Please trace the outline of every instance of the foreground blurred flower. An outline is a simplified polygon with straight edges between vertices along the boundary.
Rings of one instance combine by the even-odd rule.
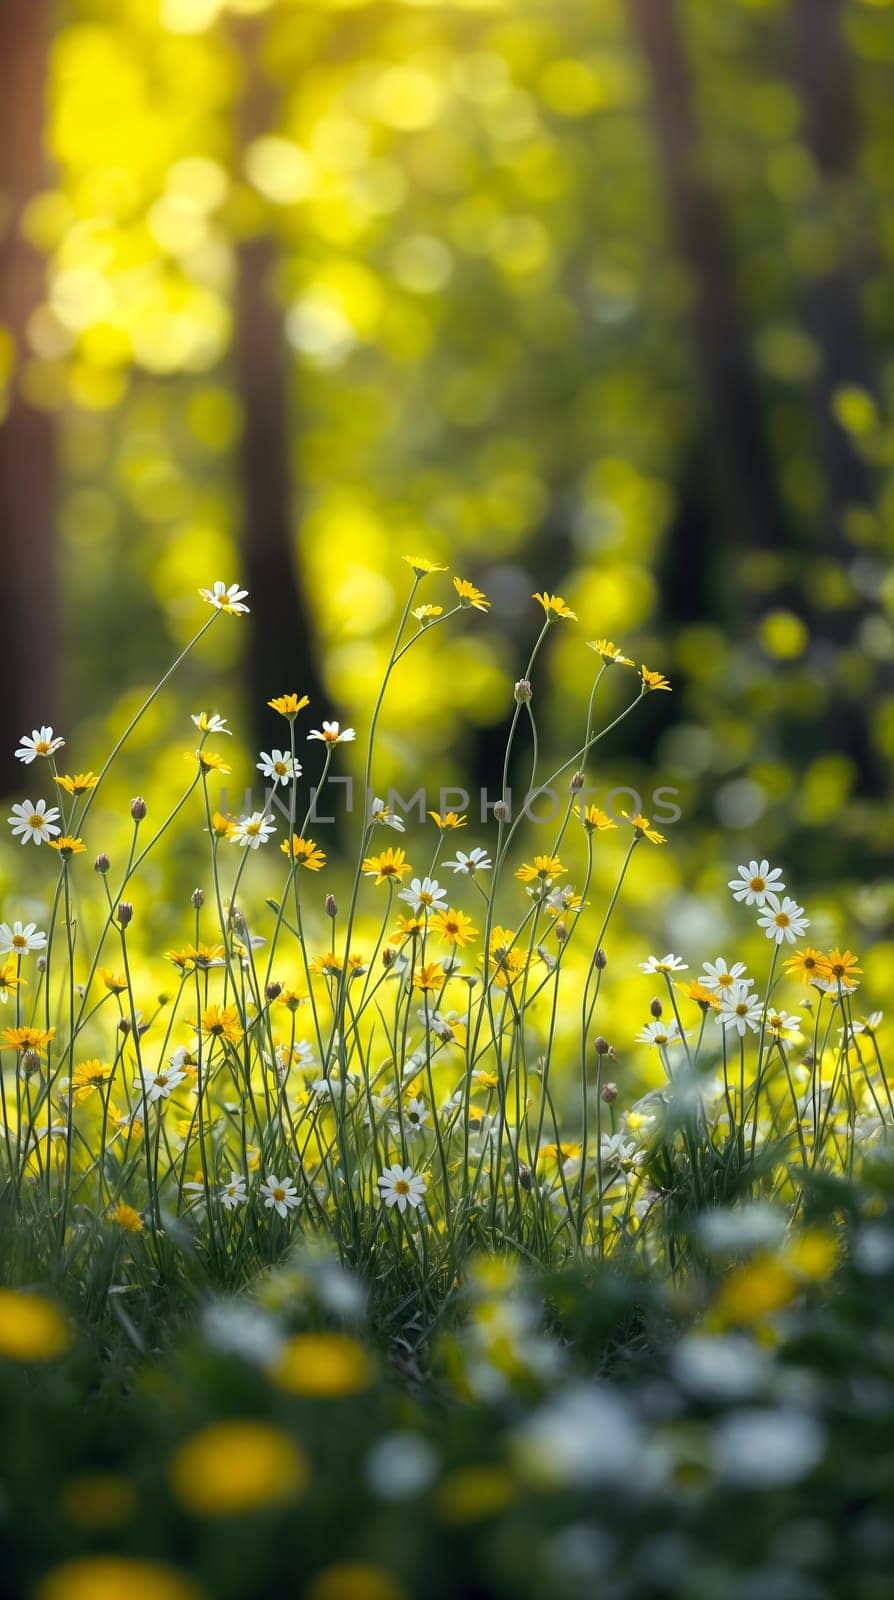
[[[144,1225],[140,1213],[133,1207],[123,1201],[119,1201],[109,1214],[111,1221],[125,1230],[136,1234],[142,1232]]]
[[[767,859],[761,861],[753,860],[738,868],[739,878],[729,881],[728,887],[733,891],[733,899],[748,906],[755,905],[762,907],[766,902],[768,895],[775,895],[785,890],[781,869],[777,868],[771,869]]]
[[[411,1168],[395,1163],[383,1171],[378,1180],[378,1185],[382,1201],[389,1208],[397,1206],[402,1215],[409,1206],[417,1210],[425,1200],[426,1188],[424,1177],[415,1174]]]
[[[272,1175],[261,1186],[259,1191],[264,1200],[265,1208],[274,1209],[280,1217],[285,1218],[290,1210],[296,1209],[301,1202],[294,1184],[288,1179],[280,1179]]]
[[[191,1579],[165,1564],[113,1555],[82,1555],[52,1568],[42,1579],[34,1595],[34,1600],[207,1600],[207,1592]]]
[[[263,776],[269,778],[275,783],[285,786],[301,776],[302,770],[301,764],[287,752],[274,749],[269,754],[262,751],[256,766]]]
[[[7,818],[14,836],[20,836],[22,845],[32,842],[39,846],[42,842],[48,842],[62,830],[56,825],[60,813],[57,807],[48,808],[43,798],[35,804],[28,800],[12,805],[12,814]]]
[[[44,726],[39,729],[34,729],[31,736],[23,735],[19,746],[15,752],[16,758],[25,764],[30,764],[39,757],[47,758],[65,745],[63,737],[55,736],[50,726]]]
[[[307,735],[308,741],[320,741],[332,745],[345,742],[352,742],[356,739],[355,729],[348,727],[342,730],[338,721],[324,721],[321,730],[313,730]]]
[[[364,1347],[354,1338],[342,1332],[308,1332],[296,1335],[283,1346],[271,1371],[271,1376],[278,1387],[292,1394],[319,1399],[334,1399],[356,1394],[368,1388],[372,1380],[372,1368]]]
[[[243,1514],[291,1501],[305,1489],[309,1476],[307,1462],[296,1444],[285,1432],[266,1423],[245,1418],[213,1423],[191,1436],[175,1453],[167,1473],[174,1495],[183,1508],[195,1516],[217,1518]]]
[[[12,928],[5,922],[0,925],[0,954],[12,953],[19,956],[26,955],[45,948],[48,939],[44,932],[37,930],[36,923],[30,922],[24,925],[18,920],[13,923]]]
[[[243,603],[249,591],[239,588],[237,584],[226,585],[219,580],[214,582],[212,588],[200,588],[198,592],[202,598],[214,608],[235,615],[248,614],[249,608]]]
[[[40,1295],[19,1292],[8,1288],[0,1288],[0,1356],[21,1362],[45,1362],[54,1359],[65,1351],[69,1343],[68,1326],[62,1314],[52,1301]]]
[[[794,943],[796,939],[801,937],[810,923],[803,910],[792,898],[787,896],[780,902],[775,894],[770,893],[765,896],[764,908],[757,919],[758,925],[764,929],[767,937],[779,944],[785,942]]]
[[[269,813],[257,811],[229,825],[227,836],[231,842],[241,847],[256,850],[269,839],[276,830],[276,825]]]

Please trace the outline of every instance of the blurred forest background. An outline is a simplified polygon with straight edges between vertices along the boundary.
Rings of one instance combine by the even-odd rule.
[[[218,625],[149,730],[157,770],[183,781],[189,710],[220,709],[245,730],[245,768],[283,732],[264,701],[285,689],[310,692],[315,716],[334,715],[363,731],[408,579],[399,555],[419,549],[479,584],[494,601],[490,619],[467,613],[458,643],[426,642],[389,699],[383,779],[497,784],[495,751],[539,616],[529,597],[540,586],[563,592],[582,622],[551,635],[542,705],[550,745],[564,749],[583,715],[593,662],[582,641],[604,633],[674,679],[675,697],[654,696],[613,754],[612,779],[678,786],[685,822],[673,830],[677,877],[781,849],[798,883],[863,880],[858,914],[880,932],[890,921],[894,733],[894,7],[889,0],[539,0],[4,0],[0,8],[0,539],[4,606],[0,642],[0,790],[27,791],[11,753],[19,734],[45,720],[64,727],[68,770],[98,765],[122,719],[202,620],[196,585],[236,579],[251,591],[252,618]]]

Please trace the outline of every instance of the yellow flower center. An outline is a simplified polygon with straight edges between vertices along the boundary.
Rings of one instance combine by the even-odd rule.
[[[402,1195],[407,1195],[410,1191],[409,1183],[404,1179],[398,1179],[395,1184],[395,1192]]]
[[[419,897],[420,903],[429,906],[433,903],[433,895],[427,891],[421,892]]]
[[[29,824],[32,828],[41,828],[45,822],[40,813],[35,812],[30,815]]]
[[[285,1201],[285,1190],[281,1187],[277,1187],[272,1190],[274,1200],[279,1201]]]
[[[727,988],[731,987],[735,981],[731,973],[726,972],[718,975],[717,980],[718,987],[723,988]]]
[[[282,761],[274,762],[274,769],[277,774],[281,776],[286,774],[288,769],[286,763]]]
[[[255,836],[260,832],[260,823],[248,823],[245,831],[250,835]]]
[[[757,892],[764,892],[766,888],[766,880],[758,875],[750,880],[750,888]]]
[[[50,753],[50,744],[46,741],[38,741],[34,747],[37,754],[46,755]]]
[[[784,928],[790,925],[790,919],[789,915],[781,911],[775,915],[775,922],[778,927]]]
[[[24,949],[27,942],[23,935],[14,935],[12,941],[13,948]]]

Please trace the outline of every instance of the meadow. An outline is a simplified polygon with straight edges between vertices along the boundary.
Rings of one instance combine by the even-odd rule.
[[[730,860],[728,894],[742,946],[651,953],[642,946],[621,1009],[609,1002],[619,956],[614,923],[629,874],[674,845],[650,817],[589,799],[615,729],[673,683],[605,637],[590,640],[561,594],[534,593],[529,664],[513,687],[501,793],[480,817],[378,794],[378,724],[391,687],[421,637],[452,626],[463,611],[487,627],[487,594],[424,556],[406,555],[404,608],[364,727],[323,719],[298,685],[270,699],[283,728],[280,746],[257,754],[264,803],[243,813],[216,808],[233,731],[217,710],[189,714],[182,788],[165,811],[135,795],[113,853],[98,826],[104,784],[125,784],[133,736],[196,642],[210,630],[240,627],[250,595],[221,581],[199,591],[210,612],[94,772],[50,725],[23,736],[16,750],[27,795],[9,808],[19,876],[3,920],[1,1388],[6,1461],[2,1515],[9,1592],[50,1600],[308,1595],[315,1600],[397,1600],[418,1595],[834,1595],[880,1596],[890,1556],[888,1420],[894,1401],[888,1280],[894,1272],[889,1131],[894,1115],[882,1017],[862,995],[860,958],[846,948],[821,948],[781,866]],[[574,632],[587,709],[565,760],[543,759],[538,718],[541,656],[558,630]],[[162,944],[153,945],[151,870],[184,830],[199,836],[203,866]],[[310,826],[337,785],[342,746],[360,743],[363,781],[352,846]]]

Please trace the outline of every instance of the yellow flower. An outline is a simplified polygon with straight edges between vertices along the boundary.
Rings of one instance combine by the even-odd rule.
[[[558,857],[545,855],[535,855],[533,864],[525,863],[513,874],[520,882],[529,883],[538,879],[542,881],[564,873],[566,870]]]
[[[862,969],[858,964],[858,957],[847,950],[843,952],[836,947],[822,958],[820,975],[822,979],[841,987],[843,992],[853,992],[859,985]]]
[[[427,814],[431,817],[442,831],[459,829],[467,826],[467,816],[452,811],[442,814],[431,809]]]
[[[293,834],[291,840],[283,840],[280,845],[280,850],[296,863],[296,867],[303,867],[310,871],[316,872],[321,870],[324,866],[326,861],[326,855],[313,839]]]
[[[6,1044],[22,1052],[30,1050],[42,1050],[48,1045],[54,1036],[56,1031],[55,1027],[45,1030],[41,1030],[26,1026],[4,1028],[1,1038]]]
[[[372,1380],[372,1370],[366,1353],[359,1341],[347,1334],[335,1332],[297,1334],[288,1341],[278,1355],[270,1375],[278,1386],[289,1393],[312,1398],[339,1398],[359,1393],[368,1388]]]
[[[191,1579],[165,1564],[113,1555],[82,1555],[54,1567],[43,1577],[34,1593],[34,1600],[207,1600],[207,1592]]]
[[[423,934],[425,930],[425,922],[423,918],[406,915],[399,915],[397,929],[389,938],[390,943],[399,944],[409,938]]]
[[[202,1011],[199,1027],[202,1034],[212,1038],[220,1038],[235,1045],[244,1037],[237,1006],[222,1007],[218,1005],[211,1005]]]
[[[223,1518],[291,1502],[303,1492],[310,1476],[304,1453],[284,1431],[265,1422],[246,1419],[234,1419],[210,1424],[192,1435],[176,1451],[169,1465],[168,1477],[174,1495],[182,1507],[196,1517]]]
[[[439,963],[429,963],[422,966],[413,974],[413,987],[423,992],[440,992],[445,985],[446,977],[443,969]]]
[[[362,863],[362,871],[366,876],[375,876],[375,887],[390,879],[396,879],[401,883],[403,875],[413,870],[411,864],[406,861],[403,848],[386,848],[378,855],[366,857]]]
[[[763,1254],[756,1256],[753,1260],[734,1269],[724,1281],[715,1305],[715,1312],[722,1324],[753,1324],[781,1309],[792,1299],[798,1288],[794,1272],[774,1256]]]
[[[653,828],[650,821],[641,814],[629,819],[632,826],[639,836],[644,837],[653,843],[659,845],[666,842],[666,837]]]
[[[296,693],[287,693],[267,701],[268,706],[291,721],[302,709],[309,705],[309,697],[305,695],[299,697]]]
[[[219,811],[215,811],[212,816],[211,826],[211,830],[217,837],[227,837],[231,836],[235,829],[235,823]]]
[[[63,1314],[53,1302],[43,1296],[20,1292],[6,1288],[0,1288],[0,1357],[25,1363],[51,1361],[63,1353],[69,1346],[69,1329]]]
[[[568,620],[577,620],[577,614],[568,607],[563,597],[545,591],[536,593],[532,596],[543,607],[547,620],[551,622],[560,618]]]
[[[336,952],[328,951],[310,961],[310,970],[317,975],[326,976],[338,975],[342,972],[344,964],[342,956]],[[350,976],[357,974],[366,964],[362,956],[355,954],[350,954],[348,964]]]
[[[717,994],[708,989],[697,980],[686,983],[677,983],[676,987],[684,996],[697,1004],[705,1011],[709,1009],[719,1012],[721,1008],[720,1000]]]
[[[606,831],[616,828],[617,824],[608,814],[593,805],[589,805],[581,813],[581,821],[587,832],[598,831]]]
[[[106,988],[114,994],[123,993],[127,988],[127,979],[125,974],[117,974],[111,969],[100,967],[98,971],[98,976]]]
[[[74,855],[84,853],[86,848],[82,840],[70,835],[63,835],[58,838],[49,840],[50,847],[59,852],[63,859],[68,860]]]
[[[71,1076],[71,1087],[74,1099],[79,1102],[88,1098],[97,1087],[111,1078],[112,1072],[112,1065],[102,1064],[98,1058],[85,1061],[76,1066]]]
[[[208,946],[201,942],[197,945],[185,947],[182,951],[168,951],[165,956],[181,971],[193,969],[207,970],[214,965],[220,964],[225,959],[224,945]]]
[[[345,1561],[328,1566],[311,1577],[305,1600],[405,1600],[405,1592],[385,1569],[365,1562]]]
[[[204,772],[215,771],[227,776],[232,772],[232,768],[221,754],[203,749],[197,749],[193,752],[189,751],[185,752],[185,760],[196,760]]]
[[[98,782],[98,777],[91,771],[84,773],[77,773],[73,775],[56,775],[54,781],[69,794],[73,796],[79,796],[95,788]]]
[[[440,565],[417,555],[404,555],[402,559],[410,566],[418,578],[438,572],[443,572],[448,570],[446,566]]]
[[[668,679],[659,672],[648,669],[644,664],[640,670],[643,689],[647,691],[664,691],[671,692],[671,685]]]
[[[599,655],[606,665],[613,665],[618,664],[630,667],[634,665],[632,659],[625,656],[619,648],[610,639],[600,638],[595,640],[587,642],[589,648]]]
[[[127,1231],[134,1233],[139,1233],[143,1231],[143,1222],[139,1212],[125,1202],[120,1201],[109,1214],[110,1220]]]
[[[432,927],[441,939],[454,946],[465,947],[471,938],[476,937],[478,930],[472,925],[472,919],[459,910],[451,908],[445,911],[439,911],[432,917]]]
[[[0,966],[0,998],[4,1001],[8,998],[9,994],[14,993],[25,981],[17,976],[15,962],[11,960]]]
[[[465,607],[472,607],[484,612],[490,608],[491,603],[486,597],[483,592],[468,580],[454,577],[453,584],[461,605]]]
[[[435,605],[423,605],[414,608],[411,614],[420,624],[424,628],[439,616],[443,615],[443,607]]]
[[[301,1005],[308,1002],[309,997],[306,993],[286,987],[281,992],[277,998],[278,1002],[295,1014]]]
[[[542,1146],[539,1152],[538,1159],[551,1161],[556,1164],[578,1157],[581,1152],[581,1143],[565,1143],[552,1143]]]
[[[785,971],[803,985],[809,985],[817,979],[825,976],[823,969],[825,958],[820,951],[812,947],[806,947],[802,950],[797,952],[784,963]]]
[[[441,1520],[451,1525],[461,1526],[486,1520],[503,1512],[516,1496],[516,1489],[510,1473],[503,1466],[483,1464],[460,1469],[447,1476],[439,1486],[437,1498],[438,1510]]]

